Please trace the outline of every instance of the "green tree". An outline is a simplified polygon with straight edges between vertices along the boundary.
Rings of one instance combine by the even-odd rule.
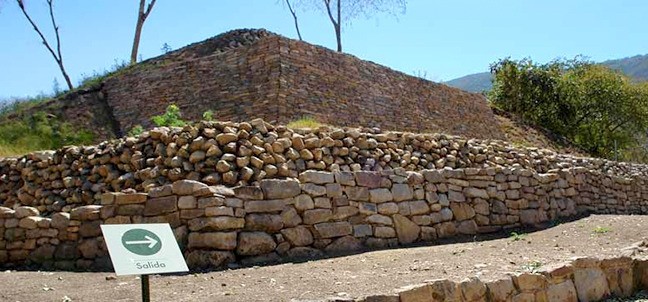
[[[496,107],[515,114],[528,122],[545,128],[572,141],[576,145],[593,155],[611,158],[615,156],[615,149],[633,148],[639,144],[640,134],[644,133],[648,127],[648,90],[645,84],[640,85],[632,83],[629,78],[620,73],[603,66],[593,64],[580,58],[572,60],[555,60],[547,64],[537,64],[528,59],[517,61],[505,59],[491,65],[491,71],[494,75],[493,88],[489,94],[489,99]]]

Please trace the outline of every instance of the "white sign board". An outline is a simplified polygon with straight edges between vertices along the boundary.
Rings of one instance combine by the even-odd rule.
[[[100,225],[105,239],[113,266],[117,275],[138,275],[188,271],[186,263],[176,241],[169,224],[162,223],[160,224],[131,224],[109,225]]]

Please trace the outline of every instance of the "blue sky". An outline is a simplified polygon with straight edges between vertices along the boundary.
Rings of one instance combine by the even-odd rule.
[[[406,13],[396,17],[380,15],[367,19],[361,16],[343,30],[343,45],[345,52],[408,73],[426,74],[428,79],[442,81],[477,72],[487,71],[489,64],[500,58],[510,56],[517,59],[527,57],[542,62],[558,57],[572,57],[581,53],[596,61],[648,53],[648,0],[547,0],[541,1],[519,0],[409,0]],[[167,43],[174,49],[237,28],[263,28],[296,39],[291,16],[280,0],[159,0],[144,27],[139,53],[146,59],[161,54],[162,44]],[[103,70],[129,57],[139,0],[55,0],[55,12],[60,28],[64,61],[75,86],[83,75]],[[0,0],[0,99],[52,92],[54,77],[64,87],[64,82],[55,63],[21,13],[14,0]],[[325,14],[316,10],[300,12],[300,25],[305,41],[335,49],[335,38],[331,24]],[[51,33],[45,0],[25,0],[28,10],[47,33]]]

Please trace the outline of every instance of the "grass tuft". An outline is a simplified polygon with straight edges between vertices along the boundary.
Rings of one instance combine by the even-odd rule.
[[[308,116],[306,116],[299,119],[289,122],[286,126],[289,128],[294,128],[292,129],[299,128],[318,128],[325,125],[316,120],[315,118]]]

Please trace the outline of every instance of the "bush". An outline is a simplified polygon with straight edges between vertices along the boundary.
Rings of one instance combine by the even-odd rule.
[[[626,149],[639,145],[639,134],[643,134],[648,127],[648,84],[634,84],[625,76],[608,68],[576,58],[570,61],[558,60],[542,65],[537,64],[528,59],[517,61],[505,59],[491,65],[491,71],[494,75],[494,85],[488,96],[494,106],[517,115],[527,122],[547,129],[555,134],[565,137],[579,147],[595,156],[614,158],[616,149]]]
[[[128,136],[130,136],[132,137],[141,135],[144,131],[144,129],[140,124],[136,125],[128,132]]]
[[[202,119],[206,121],[213,121],[213,114],[214,114],[212,110],[207,110],[209,111],[205,111],[202,116]]]
[[[159,127],[165,126],[172,127],[181,127],[186,125],[185,121],[181,119],[181,115],[179,107],[174,104],[170,104],[166,109],[165,113],[161,115],[153,116],[151,119],[154,124]]]

